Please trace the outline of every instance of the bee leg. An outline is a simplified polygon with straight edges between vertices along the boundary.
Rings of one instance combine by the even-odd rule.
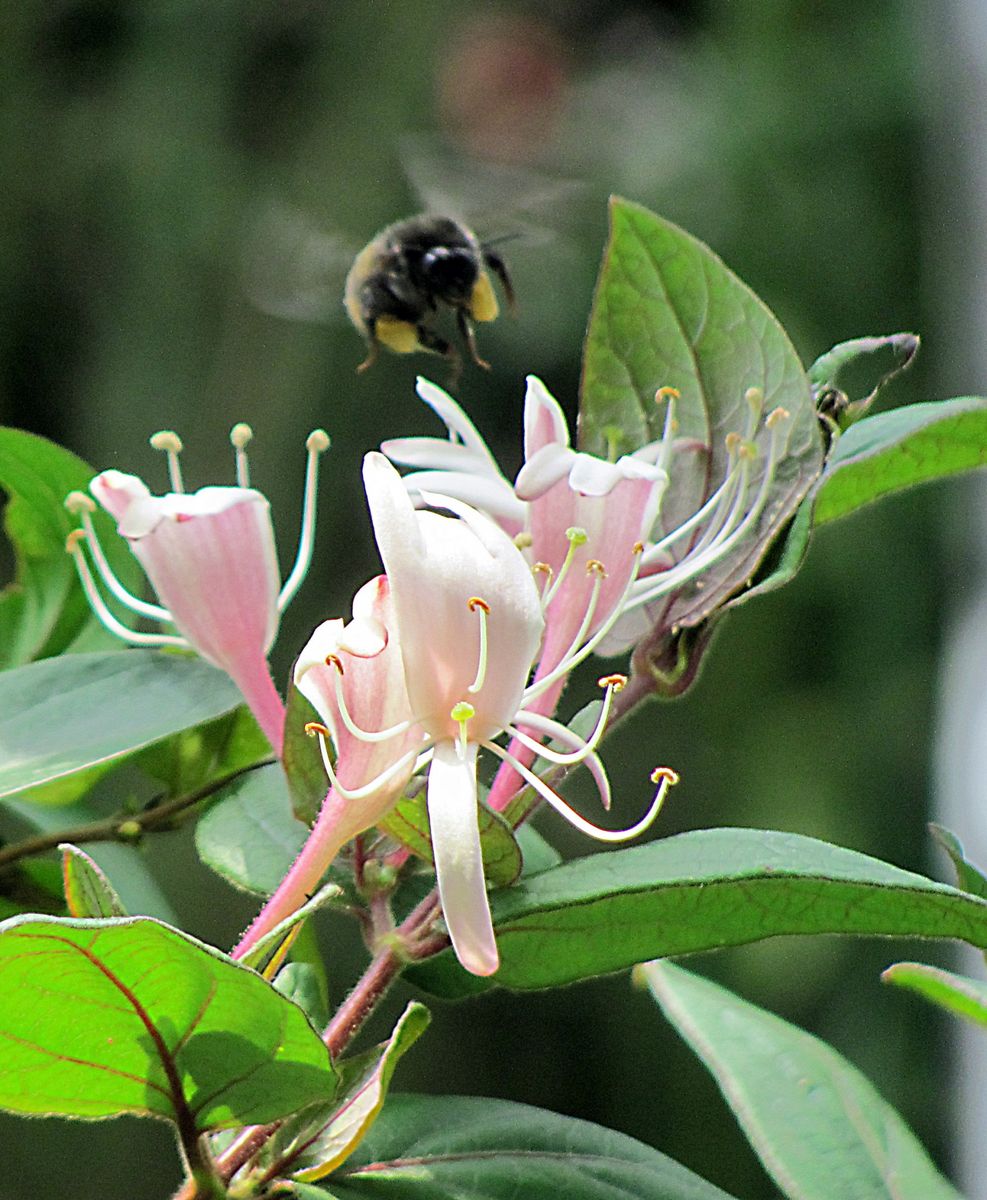
[[[368,343],[368,351],[366,357],[356,368],[357,373],[362,373],[372,366],[376,362],[379,352],[379,343],[374,336]]]
[[[484,248],[482,254],[484,262],[496,276],[501,284],[512,316],[516,316],[517,310],[516,298],[512,283],[503,258],[496,252],[490,249]]]
[[[462,366],[460,355],[455,347],[425,324],[416,327],[420,347],[428,351],[443,356],[450,364],[449,385],[454,385],[460,377]]]
[[[490,369],[490,363],[480,357],[477,349],[474,330],[468,315],[463,308],[457,308],[456,317],[458,327],[463,340],[469,351],[472,361],[482,368],[488,370]]]

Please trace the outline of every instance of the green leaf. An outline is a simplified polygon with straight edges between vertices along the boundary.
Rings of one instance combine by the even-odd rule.
[[[315,738],[305,732],[305,724],[320,720],[318,713],[292,682],[289,686],[287,698],[282,761],[288,782],[294,814],[301,821],[311,825],[316,820],[329,786],[318,743]]]
[[[281,1170],[300,1180],[313,1181],[325,1177],[348,1158],[364,1138],[382,1110],[392,1077],[399,1061],[424,1032],[430,1021],[430,1014],[423,1005],[413,1001],[407,1006],[388,1039],[367,1052],[338,1064],[343,1081],[329,1111],[309,1110],[290,1121],[279,1131],[272,1156],[282,1164]]]
[[[965,857],[963,846],[955,834],[946,828],[931,822],[928,827],[934,839],[951,860],[956,874],[956,886],[983,899],[987,899],[987,879],[981,871]]]
[[[794,834],[734,828],[694,831],[626,849],[596,854],[520,880],[514,887],[491,894],[491,906],[502,965],[492,980],[479,980],[462,971],[449,950],[409,972],[410,979],[438,995],[461,995],[498,984],[515,989],[543,988],[624,969],[642,960],[743,944],[782,934],[833,933],[958,938],[987,948],[987,901],[855,852]]]
[[[808,376],[813,388],[820,413],[834,422],[838,429],[845,429],[863,417],[888,382],[910,366],[919,348],[920,338],[913,333],[898,333],[892,335],[861,337],[840,343],[816,360],[809,369]],[[888,368],[875,367],[872,359],[876,356],[878,361],[892,359]],[[867,379],[862,396],[853,384],[862,377]]]
[[[81,918],[104,918],[126,916],[126,910],[105,874],[90,856],[77,847],[63,842],[58,848],[62,855],[62,877],[67,908],[70,916]]]
[[[95,473],[85,462],[56,444],[21,430],[0,427],[0,488],[8,496],[3,522],[14,552],[15,568],[14,581],[0,592],[0,669],[20,666],[37,658],[60,653],[97,625],[76,579],[75,567],[65,549],[66,537],[76,523],[63,506],[67,493],[87,488]],[[93,517],[111,564],[129,588],[138,587],[141,574],[137,563],[106,514],[98,513]],[[105,644],[123,645],[106,633]]]
[[[666,1016],[709,1069],[767,1171],[788,1200],[833,1200],[834,1196],[862,1200],[960,1200],[958,1193],[938,1172],[911,1131],[862,1074],[827,1044],[714,984],[669,963],[648,963],[638,970]]]
[[[328,1011],[322,988],[322,980],[314,965],[306,962],[291,961],[280,970],[273,981],[278,992],[289,999],[305,1012],[313,1026],[318,1029],[324,1029],[328,1022]]]
[[[480,803],[478,807],[478,820],[485,877],[491,886],[508,886],[519,877],[522,867],[522,855],[512,829],[503,816]],[[426,862],[432,865],[433,861],[425,791],[421,790],[412,797],[402,797],[378,826]]]
[[[987,983],[955,974],[937,967],[911,962],[902,962],[894,965],[883,972],[881,977],[883,981],[909,989],[950,1012],[978,1024],[987,1026]]]
[[[280,764],[274,762],[240,777],[218,792],[215,800],[196,825],[195,846],[203,862],[235,886],[258,895],[269,896],[277,889],[308,837],[310,829],[294,817],[286,778]]]
[[[610,211],[611,229],[587,335],[580,402],[580,427],[582,448],[605,457],[634,450],[661,435],[665,412],[655,404],[656,389],[670,385],[682,394],[676,404],[679,440],[661,513],[666,533],[698,510],[726,477],[728,458],[725,439],[729,433],[749,434],[750,411],[744,396],[750,388],[762,390],[765,413],[782,406],[790,417],[779,429],[778,463],[760,519],[731,552],[703,575],[701,589],[691,585],[673,598],[662,620],[662,633],[679,626],[694,627],[745,584],[818,475],[822,466],[822,439],[807,376],[785,332],[766,306],[702,242],[637,205],[613,198]],[[761,463],[765,462],[770,435],[762,423],[755,437]],[[758,468],[751,488],[756,488],[764,468]]]
[[[151,746],[138,754],[137,763],[144,772],[162,784],[169,795],[179,795],[193,791],[220,777],[272,759],[272,747],[248,708],[241,706],[213,721],[192,728]]]
[[[977,397],[914,404],[870,417],[853,426],[840,438],[816,491],[814,524],[818,526],[836,520],[885,495],[925,482],[982,466],[987,462],[987,399]]]
[[[515,836],[523,856],[523,865],[522,874],[528,876],[558,866],[562,861],[561,855],[532,825],[524,824],[515,831]]]
[[[225,674],[197,658],[145,650],[132,650],[126,653],[75,654],[37,662],[4,674],[4,702],[0,720],[0,741],[5,753],[0,765],[0,797],[53,783],[64,785],[47,800],[74,801],[93,776],[126,756],[175,733],[213,719],[242,703],[242,697]],[[89,771],[85,781],[69,781],[70,776]],[[26,799],[45,800],[45,795],[33,793]]]
[[[800,509],[755,586],[735,597],[734,605],[788,583],[803,563],[814,528],[850,514],[862,506],[908,487],[982,466],[987,462],[987,399],[963,398],[915,404],[861,420],[839,438],[818,482]]]
[[[240,959],[244,964],[260,970],[265,962],[271,958],[296,926],[320,909],[324,907],[341,894],[342,889],[334,883],[326,883],[305,904],[276,925],[260,939]]]
[[[622,1200],[729,1200],[728,1195],[644,1143],[597,1125],[508,1101],[467,1096],[391,1096],[381,1115],[355,1153],[327,1181],[332,1196],[340,1200],[490,1200]]]
[[[48,1113],[93,1118],[128,1113],[163,1116],[197,1131],[273,1121],[332,1094],[336,1081],[327,1051],[301,1011],[255,973],[180,932],[146,917],[103,921],[21,917],[0,924],[0,1107],[24,1114]]]

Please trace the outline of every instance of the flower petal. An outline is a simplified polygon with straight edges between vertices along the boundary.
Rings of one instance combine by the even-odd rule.
[[[567,449],[570,445],[568,426],[562,409],[538,376],[528,375],[524,414],[524,438],[525,460],[530,461],[538,451],[547,445],[554,444]]]
[[[476,747],[470,745],[462,756],[456,743],[446,741],[436,744],[428,779],[427,802],[434,858],[444,918],[458,959],[465,969],[476,975],[487,976],[498,970],[499,960],[486,891],[477,818]]]
[[[420,398],[432,408],[452,433],[456,434],[470,450],[487,461],[489,470],[499,474],[499,468],[484,439],[463,410],[444,390],[422,377],[417,378],[416,389]]]

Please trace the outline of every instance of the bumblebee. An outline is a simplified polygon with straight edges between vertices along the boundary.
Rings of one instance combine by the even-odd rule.
[[[451,309],[463,344],[473,362],[488,370],[490,365],[478,354],[473,323],[493,321],[499,314],[499,306],[489,273],[497,277],[511,311],[515,306],[514,290],[504,261],[490,244],[482,243],[467,226],[449,217],[422,213],[387,226],[360,251],[347,274],[343,303],[354,326],[367,342],[368,354],[357,370],[363,372],[377,360],[380,345],[399,354],[428,351],[448,358],[456,375],[461,365],[459,350],[436,329],[442,309]]]

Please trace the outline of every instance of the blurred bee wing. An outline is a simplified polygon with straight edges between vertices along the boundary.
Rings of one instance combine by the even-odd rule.
[[[474,229],[483,242],[491,243],[521,236],[529,245],[551,240],[563,225],[574,204],[586,191],[584,183],[524,167],[469,158],[427,135],[407,135],[401,139],[400,151],[403,170],[427,211],[451,217]]]
[[[333,323],[346,317],[342,301],[345,278],[358,248],[350,240],[322,229],[304,212],[282,202],[272,202],[261,211],[245,239],[242,257],[242,277],[244,290],[251,303],[262,312],[282,319],[323,324]]]

